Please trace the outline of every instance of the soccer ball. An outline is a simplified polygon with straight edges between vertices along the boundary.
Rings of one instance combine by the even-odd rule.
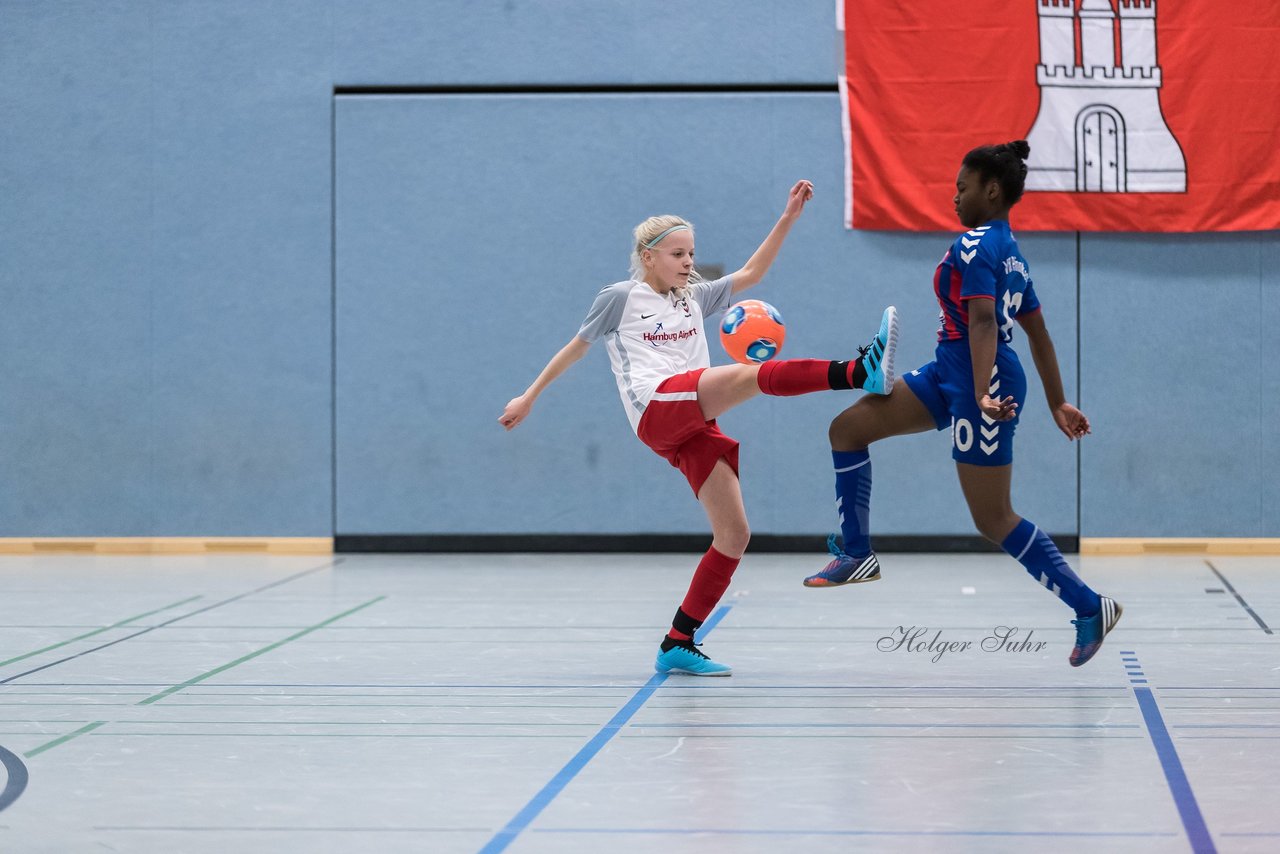
[[[756,364],[771,360],[780,350],[785,340],[785,327],[781,315],[771,304],[758,300],[744,300],[730,307],[726,312],[721,324],[720,333],[722,345],[731,358],[742,364]]]

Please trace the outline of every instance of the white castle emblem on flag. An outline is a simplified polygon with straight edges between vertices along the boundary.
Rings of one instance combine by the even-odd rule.
[[[1156,0],[1118,0],[1118,13],[1111,0],[1081,0],[1077,13],[1077,0],[1038,0],[1040,59],[1036,78],[1041,92],[1039,111],[1027,138],[1031,148],[1026,185],[1028,191],[1107,192],[1187,192],[1186,163],[1181,148],[1163,118],[1159,97],[1162,77],[1156,51]],[[1079,18],[1080,60],[1077,64],[1076,23]]]

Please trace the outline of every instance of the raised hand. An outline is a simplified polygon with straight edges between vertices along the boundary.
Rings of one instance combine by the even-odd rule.
[[[799,215],[807,201],[813,197],[813,184],[807,180],[800,180],[790,190],[786,206],[783,213],[783,217],[795,217]]]

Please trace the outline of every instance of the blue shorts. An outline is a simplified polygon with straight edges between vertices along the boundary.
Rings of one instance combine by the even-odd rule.
[[[938,430],[950,429],[953,447],[952,456],[958,462],[984,466],[1002,466],[1012,463],[1013,437],[1026,397],[1026,377],[1015,351],[1006,345],[998,344],[994,374],[991,385],[991,396],[1002,398],[1012,395],[1018,406],[1013,419],[996,423],[980,411],[975,400],[969,342],[963,341],[940,342],[935,352],[935,360],[901,378],[932,415]]]

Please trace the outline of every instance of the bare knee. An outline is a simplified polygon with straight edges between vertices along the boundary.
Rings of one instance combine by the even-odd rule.
[[[828,435],[831,448],[837,451],[848,451],[863,450],[870,444],[870,440],[861,428],[861,420],[854,406],[843,411],[831,422]]]
[[[744,554],[749,544],[751,533],[748,525],[745,520],[741,522],[725,526],[713,533],[713,546],[720,552],[728,557],[739,558]]]
[[[997,545],[1001,545],[1018,523],[1019,519],[1011,510],[1007,512],[972,512],[973,521],[977,530],[983,537]]]

